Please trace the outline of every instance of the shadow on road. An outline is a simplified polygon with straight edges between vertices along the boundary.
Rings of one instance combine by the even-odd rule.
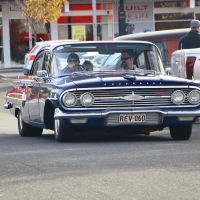
[[[99,143],[99,142],[103,143],[108,142],[108,143],[117,142],[160,142],[173,141],[170,136],[170,134],[166,133],[160,134],[162,133],[156,134],[152,133],[152,134],[148,136],[144,135],[122,135],[116,134],[118,135],[112,134],[107,135],[101,134],[87,134],[77,133],[74,137],[71,143]],[[54,142],[57,143],[54,138],[54,134],[44,134],[40,137],[21,137],[20,135],[16,134],[1,134],[0,137],[3,140],[7,142],[15,140],[15,143],[30,143],[28,144],[35,143],[50,143]]]

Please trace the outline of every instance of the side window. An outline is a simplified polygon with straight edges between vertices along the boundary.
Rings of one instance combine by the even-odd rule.
[[[154,70],[158,72],[160,72],[160,69],[158,65],[156,54],[152,51],[148,51],[147,54],[148,59],[150,68],[150,70]]]
[[[167,62],[166,46],[165,45],[163,42],[157,42],[153,43],[159,48],[161,54],[162,62]]]
[[[50,60],[50,53],[48,52],[46,52],[44,58],[44,60],[42,70],[46,70],[48,74],[49,77],[52,73],[51,71]]]
[[[143,51],[142,53],[140,53],[136,60],[136,62],[137,68],[144,69],[146,69],[146,64],[145,55]]]
[[[31,75],[36,76],[37,75],[37,71],[39,71],[43,69],[43,66],[44,54],[40,54],[36,59],[33,66],[33,74]]]

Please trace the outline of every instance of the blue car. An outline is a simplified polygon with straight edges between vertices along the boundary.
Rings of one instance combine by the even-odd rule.
[[[18,126],[19,134],[24,137],[33,136],[41,136],[44,129],[54,130],[55,140],[59,142],[71,141],[75,135],[76,131],[98,133],[118,133],[149,134],[154,131],[162,131],[165,127],[169,127],[171,137],[176,140],[188,140],[192,132],[192,125],[197,122],[200,115],[200,90],[199,83],[192,80],[183,79],[166,75],[163,68],[160,52],[157,46],[150,42],[134,41],[82,41],[80,42],[73,42],[53,43],[40,50],[36,56],[28,75],[20,79],[13,80],[15,87],[6,93],[6,103],[3,108],[9,109],[14,116],[18,119]],[[112,70],[100,71],[94,71],[99,68],[87,69],[86,63],[80,63],[79,57],[87,53],[93,53],[97,56],[103,55],[107,58],[115,57],[121,55],[119,65],[112,66]],[[92,67],[93,63],[90,61],[89,61]],[[133,66],[132,70],[129,66]],[[100,67],[99,70],[104,69]]]

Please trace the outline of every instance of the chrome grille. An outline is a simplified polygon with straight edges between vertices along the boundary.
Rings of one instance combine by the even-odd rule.
[[[100,90],[90,90],[94,97],[95,98],[94,103],[90,108],[99,107],[144,107],[155,106],[153,107],[160,106],[178,106],[174,104],[173,104],[171,100],[171,95],[174,91],[179,89],[164,88],[166,89],[161,88],[137,89],[133,88],[135,89],[126,89],[118,90],[120,89]],[[135,95],[139,95],[147,98],[144,99],[131,101],[132,100],[125,100],[119,97],[122,97],[132,95],[133,91]],[[83,107],[80,102],[80,97],[85,91],[75,91],[72,93],[76,94],[77,98],[77,103],[75,107]],[[185,94],[187,98],[187,94],[192,90],[190,89],[181,89]],[[184,102],[180,105],[191,105],[186,98]]]
[[[132,124],[137,125],[158,125],[159,123],[159,114],[157,113],[146,113],[147,117],[146,115],[146,122],[141,122],[127,123],[123,123],[123,125],[128,125]],[[120,124],[118,118],[119,115],[117,114],[110,114],[107,119],[107,123],[108,127],[109,125],[111,126],[118,125]]]

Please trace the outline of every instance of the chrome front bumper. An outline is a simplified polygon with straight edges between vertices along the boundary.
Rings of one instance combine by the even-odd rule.
[[[200,110],[192,111],[171,111],[151,110],[142,110],[144,111],[139,110],[135,110],[129,111],[125,110],[115,111],[111,110],[99,112],[89,111],[91,112],[80,112],[70,113],[64,112],[57,108],[55,111],[54,118],[57,119],[71,119],[90,118],[102,118],[106,119],[106,125],[117,125],[118,123],[118,115],[121,114],[136,114],[140,113],[140,114],[144,113],[147,114],[147,121],[143,123],[139,122],[138,124],[153,125],[158,125],[163,123],[163,119],[166,117],[200,117]],[[188,121],[192,121],[194,120],[190,120]]]

